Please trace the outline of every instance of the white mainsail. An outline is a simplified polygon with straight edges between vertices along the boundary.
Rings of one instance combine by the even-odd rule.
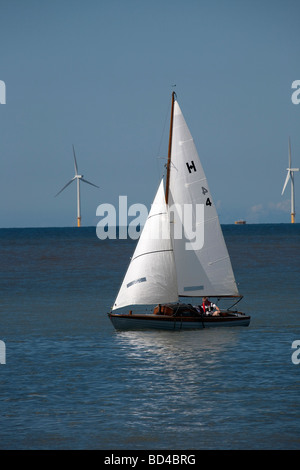
[[[193,140],[177,101],[175,101],[174,106],[173,128],[169,196],[169,206],[174,215],[173,245],[175,260],[179,296],[235,296],[239,295],[226,245],[223,236],[218,217],[201,163]],[[182,226],[185,233],[190,232],[191,227],[185,227],[182,215],[177,212],[189,206],[195,210],[197,204],[203,210],[199,212],[200,216],[196,221],[194,211],[194,231],[199,234],[197,243],[191,244],[187,247],[187,238],[177,236],[180,231],[176,225],[182,219]],[[199,238],[203,237],[199,244]]]
[[[159,187],[138,243],[112,310],[117,309],[129,305],[142,305],[172,302],[178,301],[176,273],[173,250],[170,235],[170,226],[168,209],[165,200],[164,186],[162,180]]]

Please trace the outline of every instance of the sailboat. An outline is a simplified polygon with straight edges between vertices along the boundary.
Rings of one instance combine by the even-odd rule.
[[[250,317],[241,312],[231,310],[243,297],[239,294],[217,213],[201,163],[192,137],[179,106],[175,92],[172,95],[166,182],[162,179],[123,281],[113,306],[108,316],[116,330],[155,329],[199,329],[218,326],[249,326]],[[208,298],[233,298],[235,303],[225,310],[221,310]]]

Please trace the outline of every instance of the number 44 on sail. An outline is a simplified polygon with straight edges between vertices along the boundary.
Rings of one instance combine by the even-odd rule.
[[[152,206],[125,276],[111,311],[108,315],[116,330],[153,328],[158,329],[194,329],[219,326],[249,326],[250,317],[241,312],[228,309],[222,311],[207,299],[211,297],[220,298],[235,298],[235,304],[243,297],[239,294],[227,248],[224,239],[216,210],[202,166],[193,140],[176,98],[174,91],[172,97],[167,169],[165,186],[163,178],[159,186]],[[204,243],[187,250],[184,237],[175,236],[178,222],[182,224],[182,232],[185,232],[184,221],[175,212],[187,204],[194,206],[202,205],[204,209],[201,220],[195,220],[195,225],[203,223]],[[186,298],[185,304],[178,300]],[[189,303],[192,299],[193,305]]]

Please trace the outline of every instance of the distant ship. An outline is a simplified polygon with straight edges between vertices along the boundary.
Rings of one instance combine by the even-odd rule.
[[[246,221],[244,220],[239,220],[235,221],[235,224],[238,225],[242,225],[246,224]]]

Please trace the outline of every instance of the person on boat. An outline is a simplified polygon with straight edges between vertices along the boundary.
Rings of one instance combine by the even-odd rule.
[[[215,304],[209,301],[207,297],[203,297],[202,300],[202,305],[201,305],[203,313],[206,314],[210,314],[213,309],[214,309],[213,313],[212,314],[213,316],[217,316],[220,314],[220,310],[218,306]]]

